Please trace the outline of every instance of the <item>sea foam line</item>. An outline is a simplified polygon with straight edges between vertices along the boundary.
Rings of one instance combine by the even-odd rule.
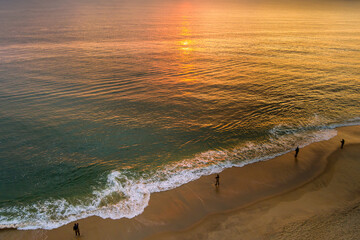
[[[21,206],[4,208],[0,209],[0,228],[15,227],[19,229],[53,229],[79,219],[91,216],[98,216],[104,218],[118,219],[123,218],[132,218],[142,213],[149,202],[151,193],[169,190],[198,179],[202,176],[220,172],[225,169],[235,166],[240,167],[256,162],[267,160],[291,151],[296,146],[303,147],[312,143],[327,140],[337,135],[336,127],[360,125],[360,117],[341,124],[333,124],[329,126],[315,126],[307,125],[300,128],[284,125],[277,126],[270,130],[268,139],[258,143],[252,142],[246,142],[231,150],[212,150],[198,154],[193,158],[180,161],[157,170],[148,178],[135,179],[127,176],[126,170],[115,170],[108,174],[106,186],[103,190],[95,190],[90,198],[77,204],[71,204],[67,199],[51,199],[39,202],[30,206]]]

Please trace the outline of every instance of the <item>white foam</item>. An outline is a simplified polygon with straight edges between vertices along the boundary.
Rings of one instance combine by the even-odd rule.
[[[113,170],[107,177],[107,183],[104,189],[94,191],[89,198],[73,205],[64,199],[42,201],[30,206],[19,206],[0,209],[0,226],[5,227],[11,226],[21,229],[52,229],[76,220],[92,216],[115,219],[124,218],[131,218],[142,213],[148,204],[151,193],[169,190],[177,187],[206,175],[220,172],[224,169],[235,166],[240,167],[252,163],[276,157],[292,150],[297,146],[303,147],[311,143],[329,139],[336,136],[337,132],[334,128],[339,125],[323,126],[316,126],[306,125],[299,127],[280,125],[270,130],[267,139],[259,142],[245,142],[233,149],[227,150],[213,150],[198,154],[193,158],[167,165],[153,172],[150,177],[134,178],[129,177],[128,170]],[[359,119],[343,124],[352,124],[359,123]],[[6,218],[4,213],[13,216]]]

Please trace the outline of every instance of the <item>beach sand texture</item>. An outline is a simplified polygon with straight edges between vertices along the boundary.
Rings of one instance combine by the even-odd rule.
[[[206,176],[175,189],[169,191],[152,194],[149,205],[142,214],[132,219],[124,219],[116,220],[94,217],[78,220],[82,236],[76,238],[72,228],[73,223],[51,230],[15,230],[9,229],[0,231],[0,239],[141,239],[326,239],[356,239],[360,234],[359,226],[360,212],[360,126],[337,128],[338,135],[330,140],[315,143],[300,149],[299,156],[295,160],[294,151],[270,160],[247,165],[243,167],[226,169],[220,175],[220,188],[214,187],[215,175]],[[344,149],[340,149],[340,141],[343,137],[346,141]]]

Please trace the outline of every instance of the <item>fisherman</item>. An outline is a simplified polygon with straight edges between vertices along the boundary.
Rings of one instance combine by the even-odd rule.
[[[342,150],[345,142],[345,141],[343,138],[340,142],[341,142],[341,148]]]

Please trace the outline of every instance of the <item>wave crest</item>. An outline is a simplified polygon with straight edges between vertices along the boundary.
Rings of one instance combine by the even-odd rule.
[[[199,178],[202,176],[220,172],[224,169],[235,166],[239,167],[256,162],[267,160],[291,151],[297,146],[302,147],[311,143],[329,139],[337,135],[334,125],[329,126],[309,125],[298,127],[279,125],[269,131],[266,138],[255,141],[245,142],[232,149],[226,150],[212,150],[197,154],[193,158],[187,159],[160,167],[149,174],[136,178],[129,174],[130,169],[114,170],[108,174],[105,188],[92,191],[92,195],[81,200],[77,199],[50,199],[31,205],[0,208],[0,227],[15,227],[21,229],[53,229],[78,219],[94,216],[116,219],[123,218],[132,218],[142,213],[149,202],[151,193],[164,191],[172,189]],[[357,125],[358,119],[345,124]]]

